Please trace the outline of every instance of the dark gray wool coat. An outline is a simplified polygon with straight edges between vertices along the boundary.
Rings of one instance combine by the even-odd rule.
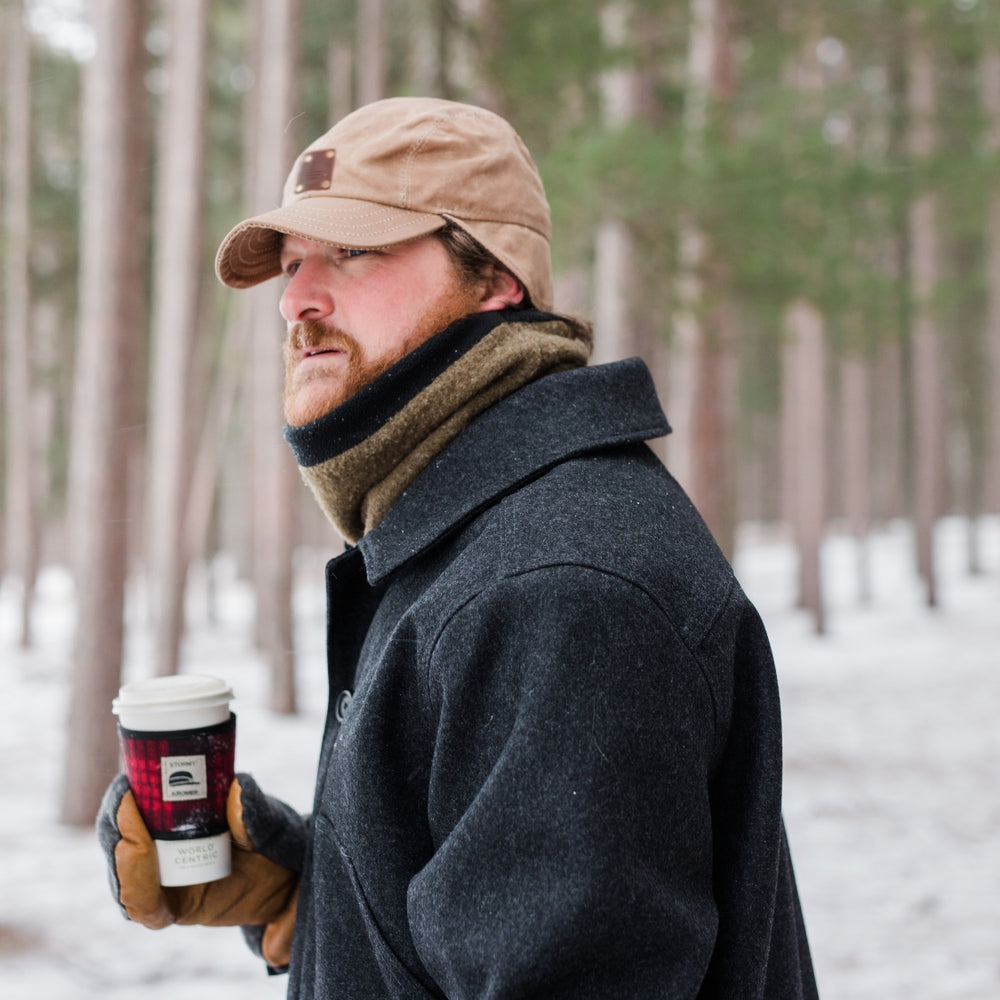
[[[811,998],[816,991],[780,810],[782,760],[776,676],[763,626],[690,502],[643,441],[669,432],[643,363],[635,360],[550,375],[530,384],[485,412],[427,467],[376,528],[328,567],[330,704],[294,940],[290,998],[462,998],[593,998]]]

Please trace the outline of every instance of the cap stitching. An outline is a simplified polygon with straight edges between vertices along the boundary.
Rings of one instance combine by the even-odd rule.
[[[430,120],[427,127],[416,139],[411,145],[404,158],[401,174],[401,186],[399,194],[400,207],[409,211],[411,187],[412,169],[416,157],[427,143],[431,134],[439,130],[445,119],[445,115],[439,114]]]

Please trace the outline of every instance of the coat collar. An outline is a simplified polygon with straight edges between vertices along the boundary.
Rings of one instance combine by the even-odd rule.
[[[671,431],[658,402],[650,373],[639,358],[609,364],[582,368],[546,376],[528,385],[487,410],[423,470],[376,527],[358,542],[370,583],[376,583],[503,496],[562,461],[598,448],[650,440]]]

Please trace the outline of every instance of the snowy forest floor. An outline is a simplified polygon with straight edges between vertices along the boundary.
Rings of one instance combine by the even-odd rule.
[[[1000,548],[1000,521],[991,518],[983,527],[984,573],[971,577],[965,570],[965,525],[952,519],[941,523],[936,539],[941,571],[941,607],[928,611],[913,570],[909,528],[898,523],[870,539],[872,594],[866,605],[857,600],[854,542],[833,536],[823,550],[829,634],[817,638],[806,615],[794,608],[796,558],[790,545],[762,530],[743,531],[735,570],[767,623],[778,663],[785,732],[785,816],[823,1000],[994,1000],[1000,996]],[[123,921],[108,892],[103,861],[92,831],[68,829],[57,822],[73,629],[71,585],[64,571],[49,568],[42,576],[36,617],[37,649],[25,653],[14,646],[14,596],[10,584],[0,594],[0,978],[3,996],[18,1000],[218,999],[263,1000],[284,996],[283,977],[268,978],[235,931],[177,927],[154,933]],[[324,708],[322,572],[319,557],[305,555],[297,601],[301,712],[294,718],[268,713],[266,672],[250,643],[252,605],[245,587],[223,570],[215,624],[208,624],[202,606],[192,608],[184,669],[224,676],[235,685],[239,723],[237,768],[253,772],[262,786],[307,811]],[[150,656],[147,630],[132,628],[126,658],[126,677],[145,676]]]

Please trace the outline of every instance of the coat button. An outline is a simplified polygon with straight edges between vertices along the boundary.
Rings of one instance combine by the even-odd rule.
[[[341,724],[344,722],[347,712],[353,699],[352,691],[344,690],[337,697],[334,709],[334,714],[337,722]]]

